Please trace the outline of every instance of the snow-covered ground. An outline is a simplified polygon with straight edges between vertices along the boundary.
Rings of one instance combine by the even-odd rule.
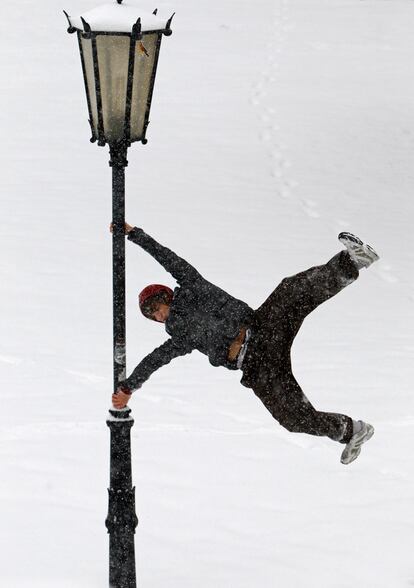
[[[133,399],[133,466],[139,524],[136,536],[138,580],[142,588],[354,587],[396,588],[413,586],[414,403],[412,390],[413,268],[414,111],[413,54],[414,3],[409,0],[257,0],[254,4],[232,0],[160,1],[159,15],[176,13],[173,36],[163,41],[147,144],[130,149],[127,173],[127,221],[140,226],[194,264],[204,276],[257,308],[283,277],[329,259],[338,249],[337,232],[350,229],[374,245],[383,258],[356,283],[307,318],[294,346],[294,371],[311,401],[320,409],[344,412],[375,424],[376,434],[357,461],[347,468],[339,463],[341,447],[329,440],[288,433],[273,420],[251,391],[239,385],[240,373],[213,368],[196,352],[161,369]],[[2,335],[0,345],[1,399],[0,584],[6,588],[100,588],[107,585],[108,539],[104,525],[107,509],[109,431],[105,423],[110,400],[112,375],[111,300],[111,180],[107,149],[91,145],[76,37],[66,35],[62,8],[74,14],[94,8],[95,0],[20,0],[3,6],[0,123],[2,131],[1,264]],[[149,256],[128,242],[128,369],[167,336],[159,325],[144,320],[137,312],[136,293],[149,282],[175,283]]]

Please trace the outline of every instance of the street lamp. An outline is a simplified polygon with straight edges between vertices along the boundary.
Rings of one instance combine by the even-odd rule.
[[[71,17],[65,12],[69,25],[68,33],[77,33],[84,77],[92,136],[91,141],[97,141],[99,145],[130,144],[135,141],[147,142],[146,133],[162,36],[172,34],[170,26],[173,17],[166,21],[159,18],[156,10],[151,14],[143,14],[131,0],[122,4],[122,0],[117,0],[118,3],[106,4],[87,12],[81,17]]]
[[[113,386],[115,391],[120,381],[126,379],[125,308],[125,168],[127,164],[127,149],[134,142],[147,143],[146,136],[162,36],[171,34],[171,22],[174,15],[167,20],[159,18],[156,11],[145,15],[132,0],[117,0],[89,11],[80,16],[70,16],[65,12],[69,25],[68,32],[77,34],[85,86],[92,140],[101,146],[108,145],[112,170],[113,240],[113,361],[114,373]],[[135,490],[132,486],[130,431],[134,421],[130,415],[130,408],[121,410],[111,409],[107,423],[111,431],[111,460],[108,516],[106,524],[110,538],[110,550],[109,583],[112,588],[135,588],[136,583],[134,543],[135,528],[138,522],[135,512]]]

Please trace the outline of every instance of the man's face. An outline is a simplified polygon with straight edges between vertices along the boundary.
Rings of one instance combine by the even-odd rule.
[[[168,318],[170,310],[170,309],[169,305],[162,303],[158,303],[155,310],[154,311],[152,317],[158,322],[165,323]]]

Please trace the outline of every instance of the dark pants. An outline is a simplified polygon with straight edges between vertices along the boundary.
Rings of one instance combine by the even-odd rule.
[[[295,337],[306,316],[319,305],[333,296],[358,277],[358,270],[346,251],[342,251],[324,265],[315,267],[283,280],[262,305],[256,310],[252,327],[252,334],[242,367],[243,375],[241,383],[252,389],[277,421],[289,431],[328,437],[345,444],[352,437],[352,419],[346,415],[317,411],[308,400],[293,375],[291,365],[291,347]]]

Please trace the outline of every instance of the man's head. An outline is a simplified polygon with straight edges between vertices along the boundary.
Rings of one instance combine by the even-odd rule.
[[[155,321],[165,323],[169,315],[171,302],[173,297],[173,291],[167,286],[156,284],[152,284],[143,289],[139,295],[139,304],[141,312],[145,317]]]

